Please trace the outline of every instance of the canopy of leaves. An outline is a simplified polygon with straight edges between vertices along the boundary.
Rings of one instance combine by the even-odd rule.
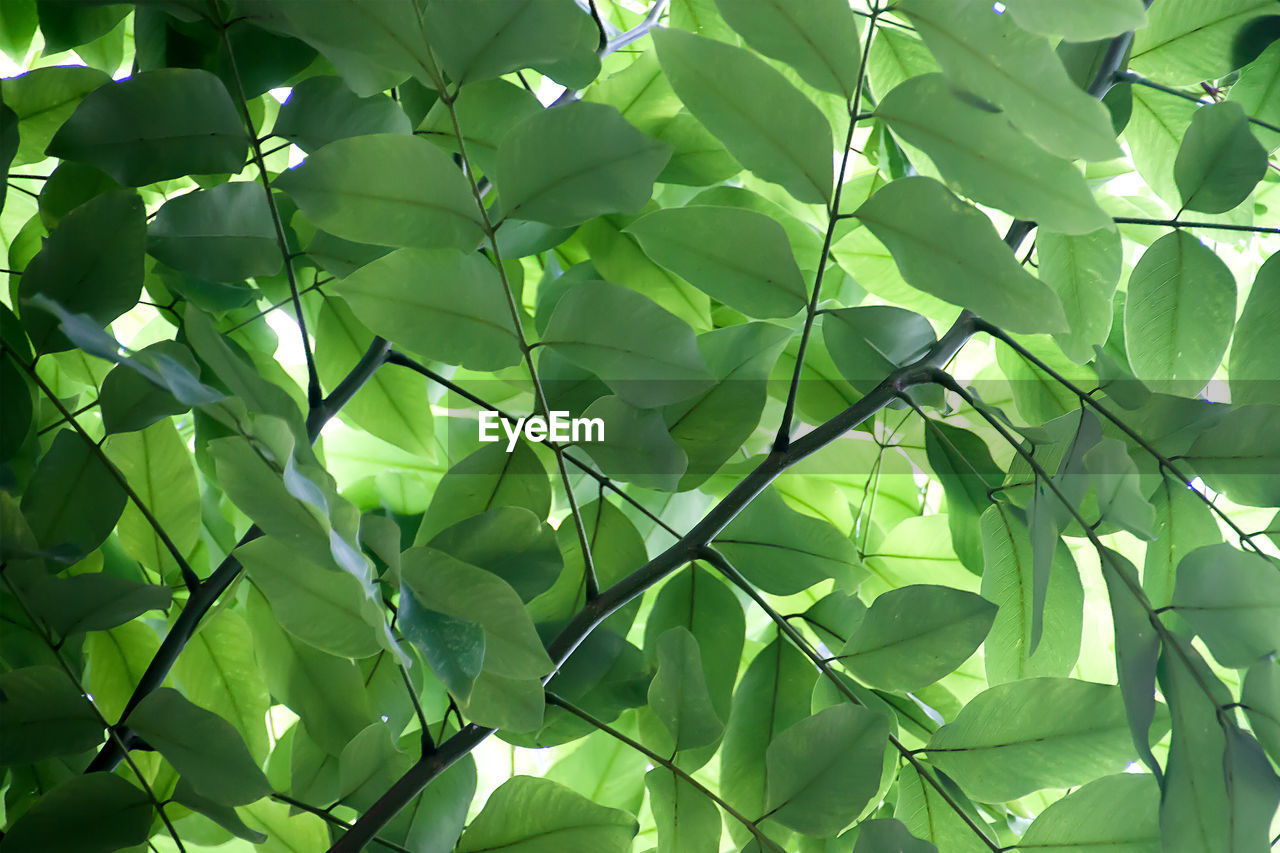
[[[1271,847],[1280,799],[1280,221],[1280,16],[1274,0],[416,0],[229,0],[110,3],[0,0],[0,694],[0,853],[355,851],[561,853],[1000,853],[1012,850],[1262,853]]]

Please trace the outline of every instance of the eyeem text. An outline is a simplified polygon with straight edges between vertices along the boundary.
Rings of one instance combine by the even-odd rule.
[[[522,417],[513,422],[494,411],[480,411],[478,425],[478,437],[481,442],[491,443],[501,441],[502,437],[499,433],[499,426],[507,438],[506,452],[511,453],[521,434],[530,441],[540,442],[548,440],[559,443],[600,442],[604,440],[604,421],[600,418],[569,418],[569,411],[551,411],[549,418],[538,415]]]

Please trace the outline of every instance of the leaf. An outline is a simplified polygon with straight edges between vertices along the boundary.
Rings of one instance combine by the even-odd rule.
[[[38,543],[46,550],[68,548],[67,556],[85,556],[103,543],[116,525],[126,504],[126,494],[94,446],[82,436],[68,429],[57,432],[47,453],[42,457],[33,477],[33,482],[22,497],[22,511]]]
[[[224,805],[242,805],[250,803],[270,793],[270,786],[245,746],[240,734],[225,720],[191,703],[174,689],[161,687],[146,695],[127,718],[128,725],[164,756],[192,786],[196,793]]]
[[[1040,279],[1058,295],[1065,312],[1069,331],[1053,336],[1064,354],[1079,365],[1095,359],[1094,347],[1104,345],[1111,330],[1114,315],[1112,303],[1123,265],[1123,247],[1119,231],[1109,228],[1081,235],[1060,234],[1042,228],[1037,230],[1036,242]]]
[[[486,174],[492,174],[500,145],[506,134],[523,121],[543,109],[533,93],[519,85],[500,79],[469,84],[459,91],[451,112],[449,106],[439,101],[433,105],[418,130],[434,143],[451,152],[460,152],[452,115],[456,114],[469,162]],[[503,231],[514,227],[522,220],[512,220],[505,228],[497,228],[501,246]],[[516,256],[503,246],[502,257],[507,258]],[[560,242],[567,234],[554,241]]]
[[[662,767],[656,767],[645,774],[644,778],[657,827],[658,839],[657,853],[715,853],[719,851],[722,831],[720,814],[714,802],[687,781]]]
[[[715,539],[713,543],[746,578],[761,589],[775,595],[792,594],[834,577],[839,588],[852,588],[865,573],[852,542],[833,525],[791,510],[774,490],[767,490],[754,500],[734,518]]]
[[[149,253],[170,266],[194,276],[212,281],[238,282],[253,276],[270,276],[281,272],[282,260],[269,209],[261,186],[250,182],[232,182],[180,196],[165,203],[160,209],[148,230],[147,247]]]
[[[864,394],[869,393],[892,371],[922,356],[937,341],[932,325],[922,315],[892,306],[867,306],[830,310],[822,315],[823,338],[834,361],[844,377],[855,389]]]
[[[1239,79],[1230,89],[1228,99],[1241,105],[1246,115],[1273,124],[1280,118],[1275,101],[1269,96],[1276,84],[1276,77],[1280,72],[1280,48],[1273,42],[1258,58],[1241,69]],[[1258,138],[1269,152],[1274,151],[1280,142],[1275,132],[1259,127]]]
[[[582,418],[599,422],[603,440],[584,443],[584,449],[597,464],[600,471],[614,479],[664,491],[674,491],[686,469],[687,457],[671,436],[660,412],[652,409],[636,409],[615,396],[598,397],[583,413]]]
[[[615,212],[637,213],[651,197],[653,182],[670,156],[669,149],[630,126],[612,106],[578,101],[556,109],[536,112],[509,131],[498,148],[494,180],[500,192],[506,216],[562,226],[576,225],[597,215]]]
[[[553,666],[543,647],[519,597],[507,583],[497,576],[431,548],[413,548],[402,556],[401,575],[404,583],[424,608],[461,620],[476,624],[484,629],[486,644],[484,658],[485,670],[509,678],[537,678],[552,672]]]
[[[1228,361],[1228,380],[1232,402],[1238,405],[1258,403],[1280,403],[1280,389],[1277,385],[1272,368],[1278,355],[1276,337],[1271,333],[1275,317],[1280,316],[1280,260],[1273,254],[1258,270],[1245,305],[1237,323]]]
[[[432,0],[426,7],[426,18],[432,46],[450,80],[459,86],[496,77],[531,66],[552,64],[567,59],[576,41],[575,36],[580,26],[594,26],[582,10],[569,0],[495,0],[479,7],[464,0]]]
[[[145,843],[154,814],[152,802],[142,790],[118,776],[105,772],[95,772],[82,775],[73,775],[51,789],[14,822],[6,832],[0,849],[7,853],[56,849],[88,853],[107,853]]]
[[[124,186],[140,186],[192,174],[236,174],[242,170],[249,146],[236,108],[221,81],[214,74],[200,69],[168,68],[142,73],[101,87],[88,94],[50,141],[48,152],[51,156],[80,161],[96,166]]]
[[[975,202],[999,208],[1019,218],[1035,221],[1044,228],[1072,235],[1086,234],[1100,229],[1115,230],[1109,216],[1100,209],[1080,172],[1067,161],[1051,155],[1010,124],[1007,115],[978,106],[964,93],[951,88],[941,73],[909,78],[890,92],[877,106],[874,113],[909,143],[924,150],[948,180]]]
[[[141,621],[133,621],[105,631],[90,633],[85,640],[86,655],[90,663],[83,686],[102,715],[109,720],[118,720],[154,656],[159,650],[160,640],[153,629]]]
[[[858,27],[848,9],[837,0],[821,0],[796,6],[786,4],[758,3],[747,0],[717,0],[716,5],[727,23],[742,36],[751,47],[767,56],[791,64],[806,82],[818,89],[843,95],[846,100],[852,100],[859,83]]]
[[[769,818],[806,835],[825,836],[834,834],[856,817],[879,787],[882,756],[887,746],[888,724],[885,715],[843,702],[818,712],[783,730],[769,745],[766,755],[768,797],[766,802]]]
[[[546,518],[551,507],[551,487],[546,471],[541,462],[525,442],[519,441],[511,453],[505,452],[505,445],[495,444],[483,446],[451,467],[442,478],[433,495],[431,503],[414,540],[415,546],[430,543],[436,534],[455,523],[498,507],[511,506],[526,508],[539,520]],[[502,526],[509,528],[509,520]]]
[[[50,299],[72,313],[89,315],[99,327],[104,326],[137,304],[143,278],[144,208],[141,199],[133,191],[120,190],[95,197],[66,216],[30,262],[21,277],[17,293],[32,344],[38,352],[54,352],[69,349],[72,345],[59,330],[57,321],[47,310],[39,310],[30,304],[38,295]]]
[[[882,850],[895,850],[899,853],[937,853],[937,847],[929,842],[923,841],[911,835],[904,824],[892,818],[883,818],[863,821],[860,825],[853,853],[875,853]]]
[[[1084,454],[1085,467],[1094,478],[1099,511],[1103,519],[1127,530],[1140,538],[1150,540],[1155,538],[1156,517],[1154,508],[1143,493],[1137,468],[1121,439],[1104,439]]]
[[[903,767],[899,777],[899,796],[894,809],[894,817],[902,822],[913,835],[934,844],[938,850],[945,850],[949,853],[978,853],[989,850],[994,843],[975,833],[933,784],[925,780],[915,766]],[[976,815],[976,810],[961,793],[958,799],[962,810],[972,818]],[[941,783],[951,801],[957,801],[957,791],[947,780]],[[981,826],[980,818],[973,824]]]
[[[501,505],[457,522],[429,539],[430,547],[470,564],[489,571],[506,581],[521,595],[522,600],[529,601],[552,586],[560,575],[565,562],[556,541],[556,532],[532,511],[519,504]],[[504,471],[505,475],[519,477],[512,469],[517,463],[513,458],[511,467]]]
[[[255,658],[254,640],[244,616],[231,610],[222,610],[207,618],[178,657],[173,672],[181,685],[185,696],[193,703],[223,717],[237,729],[254,759],[260,762],[266,758],[269,748],[265,719],[271,704],[264,675]]]
[[[1159,791],[1151,776],[1124,773],[1099,778],[1052,804],[1036,818],[1021,839],[1020,846],[1071,853],[1084,853],[1100,846],[1118,853],[1158,853],[1161,849],[1158,816]]]
[[[1143,30],[1147,24],[1147,14],[1142,0],[1092,0],[1066,5],[1046,0],[1011,0],[1007,5],[1009,13],[1021,29],[1046,36],[1062,36],[1068,41],[1085,42],[1111,38],[1132,30]]]
[[[402,587],[398,614],[398,622],[401,634],[418,648],[430,668],[451,693],[466,702],[476,679],[481,673],[486,649],[484,628],[474,622],[456,618],[426,608],[418,602],[408,587]]]
[[[741,208],[714,206],[693,206],[660,210],[643,217],[627,227],[650,257],[716,299],[750,316],[764,318],[792,316],[806,305],[806,288],[783,227],[762,214]]]
[[[1245,715],[1255,736],[1270,756],[1280,755],[1280,682],[1277,678],[1277,662],[1272,658],[1265,658],[1250,666],[1244,678],[1241,701]]]
[[[931,684],[956,669],[975,652],[991,628],[997,609],[995,605],[978,595],[941,586],[913,585],[883,593],[873,601],[864,619],[839,654],[840,661],[857,680],[882,689],[904,691],[916,690]]]
[[[301,165],[277,177],[275,185],[294,199],[309,221],[342,239],[379,245],[425,249],[452,248],[472,252],[479,244],[483,234],[480,217],[466,180],[445,153],[421,138],[397,134],[377,134],[336,140],[317,150]],[[405,181],[404,175],[415,175],[417,180]]]
[[[1074,786],[1104,773],[1121,771],[1134,753],[1118,687],[1064,678],[1032,678],[988,688],[968,703],[953,722],[940,728],[925,747],[932,762],[955,779],[966,792],[983,802],[1004,802],[1043,788]]]
[[[387,724],[381,721],[372,724],[356,736],[344,749],[339,759],[340,800],[354,808],[366,810],[412,766],[413,759],[396,748]]]
[[[63,577],[33,572],[29,578],[10,578],[28,606],[46,626],[60,638],[66,638],[82,632],[105,630],[119,626],[151,610],[167,610],[171,601],[171,592],[167,587],[143,583],[103,572]]]
[[[1280,447],[1274,422],[1280,415],[1280,407],[1268,405],[1250,405],[1231,408],[1217,424],[1209,426],[1197,435],[1186,456],[1197,472],[1212,489],[1225,494],[1234,502],[1252,506],[1275,506],[1280,504],[1280,492],[1275,475],[1280,472]]]
[[[977,575],[985,571],[978,521],[985,509],[993,503],[991,492],[1003,479],[1003,473],[996,465],[985,442],[976,434],[939,420],[928,419],[924,423],[926,455],[934,475],[942,485],[947,499],[947,519],[955,552],[967,569]]]
[[[1234,68],[1231,49],[1233,41],[1242,26],[1251,19],[1275,10],[1269,0],[1225,0],[1208,7],[1193,0],[1171,0],[1162,7],[1152,7],[1147,27],[1136,33],[1129,61],[1130,67],[1143,75],[1172,86],[1191,85],[1223,76]]]
[[[894,180],[858,208],[854,215],[889,249],[904,279],[913,287],[970,310],[1009,331],[1025,333],[1066,331],[1067,326],[1061,303],[1052,290],[1025,271],[996,233],[987,217],[954,196],[938,182],[921,176]]]
[[[491,262],[477,254],[467,254],[452,248],[422,249],[406,247],[379,258],[346,277],[333,291],[345,299],[356,316],[374,332],[407,349],[441,360],[480,370],[494,370],[516,364],[522,357],[501,281]]]
[[[829,123],[819,110],[780,74],[744,49],[677,30],[661,29],[653,33],[661,66],[673,88],[692,114],[718,138],[735,158],[761,178],[781,185],[799,201],[816,204],[831,200],[834,144]]]
[[[1263,556],[1239,550],[1223,543],[1199,548],[1186,555],[1179,564],[1172,605],[1200,636],[1222,666],[1238,668],[1247,667],[1259,658],[1280,648],[1279,614],[1280,608],[1280,578],[1274,562]]]
[[[639,830],[635,819],[627,813],[597,805],[556,783],[534,777],[514,776],[492,793],[481,811],[468,827],[457,847],[459,853],[479,853],[483,851],[519,851],[523,853],[555,853],[568,849],[594,850],[603,853],[625,853],[631,849],[632,840]]]
[[[1243,202],[1267,172],[1267,152],[1254,136],[1241,106],[1234,102],[1226,101],[1196,110],[1178,153],[1174,168],[1175,180],[1183,201],[1183,209],[1225,214]]]
[[[1231,335],[1235,312],[1235,284],[1230,270],[1222,260],[1187,231],[1174,231],[1161,238],[1146,250],[1130,277],[1124,315],[1124,329],[1129,361],[1135,376],[1152,389],[1192,396],[1201,390],[1219,366]]]
[[[970,92],[976,92],[1005,111],[1012,122],[1045,149],[1059,157],[1105,160],[1120,156],[1106,109],[1072,82],[1047,39],[1020,30],[1010,16],[994,14],[987,0],[964,0],[959,4],[945,0],[909,0],[900,7],[913,24],[953,84]]]
[[[340,657],[361,658],[377,654],[381,647],[380,637],[383,620],[380,601],[369,599],[359,580],[348,573],[314,563],[280,540],[266,535],[239,547],[233,552],[257,590],[264,595],[281,626],[299,639],[321,650]]]
[[[47,758],[81,752],[97,747],[104,738],[102,721],[90,703],[75,687],[64,672],[51,666],[30,666],[0,674],[0,766],[32,764]]]
[[[671,737],[672,749],[676,751],[701,747],[719,740],[724,727],[714,708],[708,691],[697,640],[686,628],[676,626],[663,633],[657,640],[658,668],[648,692],[649,705],[665,726]]]
[[[542,342],[573,363],[594,373],[625,401],[639,408],[650,408],[685,400],[706,388],[711,379],[695,341],[692,329],[645,297],[626,288],[604,282],[587,282],[574,285],[561,297],[547,325]]]
[[[307,78],[291,88],[288,99],[281,107],[272,131],[274,135],[292,143],[307,153],[311,153],[338,139],[379,134],[410,134],[412,129],[409,119],[399,105],[381,93],[367,97],[360,97],[347,88],[339,77],[319,76]]]

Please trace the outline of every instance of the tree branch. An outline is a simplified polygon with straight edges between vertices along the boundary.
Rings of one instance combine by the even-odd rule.
[[[1280,234],[1280,228],[1272,227],[1223,223],[1185,221],[1177,219],[1154,219],[1130,217],[1113,217],[1113,221],[1118,224],[1130,224],[1160,226],[1179,228],[1200,228],[1242,232],[1273,234]]]
[[[1113,80],[1119,83],[1125,83],[1136,84],[1188,100],[1202,106],[1212,105],[1214,102],[1212,98],[1208,98],[1186,92],[1176,88],[1155,82],[1129,70],[1115,72]],[[1251,116],[1245,116],[1250,123],[1280,134],[1280,126],[1265,121]]]

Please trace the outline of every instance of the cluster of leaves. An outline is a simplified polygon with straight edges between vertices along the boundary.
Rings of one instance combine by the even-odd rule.
[[[1280,574],[1273,535],[1280,501],[1280,261],[1266,261],[1280,132],[1275,0],[898,0],[654,0],[154,0],[129,4],[0,0],[0,46],[20,67],[0,85],[0,230],[9,285],[0,304],[0,853],[131,850],[736,851],[996,853],[1014,848],[1239,853],[1268,851],[1280,796]],[[603,441],[479,441],[480,411],[601,418]]]

